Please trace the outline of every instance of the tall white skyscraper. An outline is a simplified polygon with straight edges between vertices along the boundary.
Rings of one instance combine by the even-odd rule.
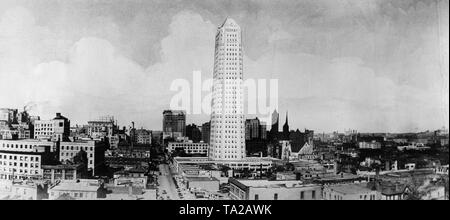
[[[213,78],[212,104],[211,121],[211,130],[209,156],[211,160],[239,160],[245,158],[245,124],[243,94],[243,62],[241,34],[241,29],[234,20],[228,18],[218,29],[215,40],[215,58]]]

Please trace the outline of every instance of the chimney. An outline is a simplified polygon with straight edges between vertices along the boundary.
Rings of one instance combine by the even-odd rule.
[[[56,113],[56,117],[61,117],[61,113]]]

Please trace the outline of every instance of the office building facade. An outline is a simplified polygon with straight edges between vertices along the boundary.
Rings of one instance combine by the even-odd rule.
[[[243,59],[241,39],[241,29],[233,19],[226,19],[224,23],[218,28],[215,41],[215,58],[213,78],[212,101],[211,124],[211,129],[209,157],[213,160],[240,160],[245,158],[245,126],[243,94]]]

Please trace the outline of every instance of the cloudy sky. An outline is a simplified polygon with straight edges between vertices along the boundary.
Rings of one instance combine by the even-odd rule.
[[[215,31],[226,17],[232,17],[243,28],[244,62],[245,78],[279,79],[279,109],[282,119],[288,109],[291,128],[307,128],[326,132],[351,128],[366,132],[390,131],[397,132],[436,129],[449,124],[448,102],[449,98],[449,10],[448,1],[428,0],[218,0],[107,0],[41,0],[19,1],[0,0],[0,107],[22,108],[26,104],[33,104],[32,113],[47,119],[60,111],[75,123],[82,124],[101,115],[115,115],[121,125],[129,126],[130,122],[151,129],[161,129],[163,109],[168,108],[171,99],[177,92],[169,90],[174,79],[192,80],[192,71],[200,70],[204,79],[212,77]],[[207,115],[190,115],[187,122],[202,123],[208,119]]]

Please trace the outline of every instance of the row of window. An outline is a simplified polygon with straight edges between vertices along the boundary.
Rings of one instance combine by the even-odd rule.
[[[93,147],[89,147],[77,146],[61,146],[61,150],[73,150],[78,151],[82,150],[87,151],[93,151],[94,149]]]
[[[21,156],[13,155],[15,156],[8,154],[0,154],[0,159],[7,160],[13,160],[18,161],[16,160],[23,161],[28,161],[28,160],[33,162],[39,162],[39,156]]]
[[[6,166],[14,167],[12,166],[16,167],[20,167],[29,168],[27,167],[34,168],[39,168],[40,166],[40,164],[38,163],[28,163],[18,162],[14,162],[0,161],[0,165],[8,167]]]
[[[14,149],[12,148],[19,149],[32,149],[38,146],[36,145],[20,144],[7,144],[3,143],[2,146],[2,148],[8,149],[6,148]]]
[[[61,152],[61,156],[64,157],[64,156],[69,157],[74,157],[77,153],[72,152],[68,153],[70,152],[63,153],[65,152]],[[89,158],[92,158],[93,156],[93,155],[91,152],[89,155]]]

